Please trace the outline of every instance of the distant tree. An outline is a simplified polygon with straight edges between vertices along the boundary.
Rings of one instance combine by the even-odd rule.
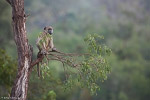
[[[75,83],[77,83],[82,87],[87,87],[92,91],[90,92],[95,93],[98,88],[99,90],[99,86],[95,82],[100,78],[103,82],[107,77],[107,73],[111,72],[107,61],[104,57],[105,55],[110,54],[111,50],[105,46],[103,45],[99,45],[98,43],[99,39],[104,38],[96,34],[92,34],[94,35],[89,35],[85,40],[85,41],[88,45],[88,52],[84,54],[77,54],[63,53],[58,51],[54,52],[49,52],[49,53],[46,58],[49,62],[49,60],[54,60],[62,62],[64,69],[65,72],[66,70],[65,65],[77,70],[73,71],[69,70],[69,71],[66,75],[67,80],[66,84],[66,88],[71,88],[73,87]],[[27,16],[24,11],[24,0],[5,0],[11,5],[12,9],[12,23],[14,35],[14,39],[17,47],[18,59],[18,67],[17,76],[13,87],[11,91],[10,99],[13,100],[26,100],[27,96],[28,87],[29,79],[31,73],[34,66],[38,64],[40,62],[44,60],[45,56],[42,56],[32,61],[32,57],[33,51],[32,47],[28,42],[25,24],[27,17]],[[77,61],[76,56],[79,56],[83,58],[78,60]],[[44,63],[43,66],[45,65]]]

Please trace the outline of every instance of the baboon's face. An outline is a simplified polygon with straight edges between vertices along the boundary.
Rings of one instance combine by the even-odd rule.
[[[43,29],[51,35],[53,34],[53,28],[51,26],[47,26]]]

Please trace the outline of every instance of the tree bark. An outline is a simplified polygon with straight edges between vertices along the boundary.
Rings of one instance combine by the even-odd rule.
[[[12,23],[14,35],[14,39],[17,47],[18,57],[18,67],[17,76],[13,87],[11,92],[10,99],[13,100],[26,100],[27,96],[28,85],[29,77],[31,71],[30,67],[32,55],[32,52],[31,47],[28,42],[27,37],[25,24],[26,20],[26,18],[24,10],[24,0],[5,0],[11,5],[12,9]]]

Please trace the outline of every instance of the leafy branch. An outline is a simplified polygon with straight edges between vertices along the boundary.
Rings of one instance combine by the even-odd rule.
[[[58,61],[62,63],[64,70],[66,78],[65,86],[66,88],[64,89],[70,89],[77,85],[83,88],[84,87],[85,87],[89,88],[92,94],[96,93],[97,89],[99,89],[99,86],[97,85],[97,81],[100,79],[102,82],[107,79],[107,74],[110,73],[110,68],[108,65],[107,59],[105,57],[111,53],[111,48],[110,50],[107,46],[100,44],[100,40],[105,38],[102,36],[100,36],[96,34],[89,34],[84,40],[86,43],[88,48],[87,53],[80,54],[76,53],[67,53],[61,52],[57,50],[53,51],[49,51],[46,55],[42,55],[41,58],[36,59],[31,65],[32,67],[36,65],[38,63],[44,60],[44,58],[46,59],[47,63],[52,60]]]

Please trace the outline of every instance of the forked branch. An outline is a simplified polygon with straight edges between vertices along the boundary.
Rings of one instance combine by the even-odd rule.
[[[53,60],[60,61],[63,65],[67,63],[66,62],[69,60],[65,58],[68,57],[81,56],[90,56],[90,54],[86,53],[81,54],[75,53],[64,53],[56,50],[54,51],[49,51],[45,56],[48,61]],[[41,57],[36,59],[36,60],[31,63],[31,70],[32,68],[33,67],[43,60],[44,59],[44,55],[42,56]],[[77,65],[76,64],[72,64],[73,62],[70,61],[71,63],[72,65],[70,66],[76,67]],[[47,55],[52,56],[50,58],[46,56],[49,56]]]

